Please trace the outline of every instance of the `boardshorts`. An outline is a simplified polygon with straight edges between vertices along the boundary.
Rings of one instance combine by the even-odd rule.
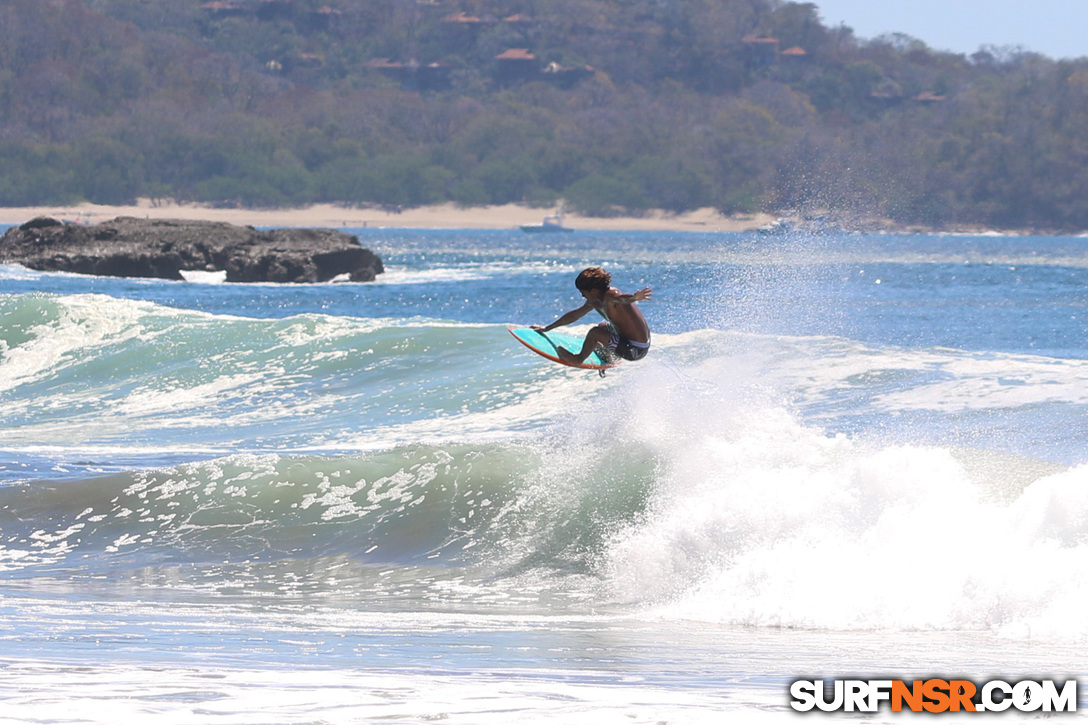
[[[635,342],[619,334],[614,327],[609,325],[610,338],[609,343],[605,346],[608,351],[618,357],[630,361],[635,361],[640,360],[646,356],[650,348],[650,343]]]

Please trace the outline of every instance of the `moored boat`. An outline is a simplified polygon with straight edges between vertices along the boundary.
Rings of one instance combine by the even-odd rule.
[[[547,216],[543,219],[542,224],[534,224],[520,225],[521,230],[528,233],[566,233],[573,232],[573,229],[565,226],[562,223],[561,217],[557,215]]]

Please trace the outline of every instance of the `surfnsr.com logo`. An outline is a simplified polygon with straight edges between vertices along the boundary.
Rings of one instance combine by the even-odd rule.
[[[979,685],[967,679],[931,679],[910,681],[883,679],[838,679],[826,684],[823,680],[797,680],[790,685],[791,707],[800,712],[820,711],[875,712],[885,705],[895,712],[905,710],[934,713],[955,712],[1001,712],[1011,709],[1022,712],[1074,712],[1077,708],[1077,681],[1073,678],[1061,683],[1054,680],[1027,680],[1011,683],[996,679]]]

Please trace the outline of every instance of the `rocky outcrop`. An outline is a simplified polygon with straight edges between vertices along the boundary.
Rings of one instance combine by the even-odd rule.
[[[121,217],[92,226],[67,224],[44,216],[8,230],[0,239],[0,263],[17,263],[38,271],[61,271],[104,276],[147,277],[182,280],[182,271],[225,271],[227,282],[271,282],[288,283],[325,282],[339,277],[356,281],[372,281],[384,268],[378,255],[361,246],[357,237],[334,230],[283,228],[265,231],[218,222],[140,219]]]

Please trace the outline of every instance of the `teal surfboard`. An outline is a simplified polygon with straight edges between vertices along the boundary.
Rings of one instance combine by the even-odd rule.
[[[509,332],[524,345],[538,354],[548,359],[561,364],[584,369],[604,370],[613,367],[618,364],[618,360],[608,361],[604,359],[595,351],[580,365],[573,364],[560,359],[557,348],[562,347],[572,352],[576,353],[580,351],[584,342],[584,338],[551,331],[547,332],[541,332],[528,328],[518,328],[510,327]]]

